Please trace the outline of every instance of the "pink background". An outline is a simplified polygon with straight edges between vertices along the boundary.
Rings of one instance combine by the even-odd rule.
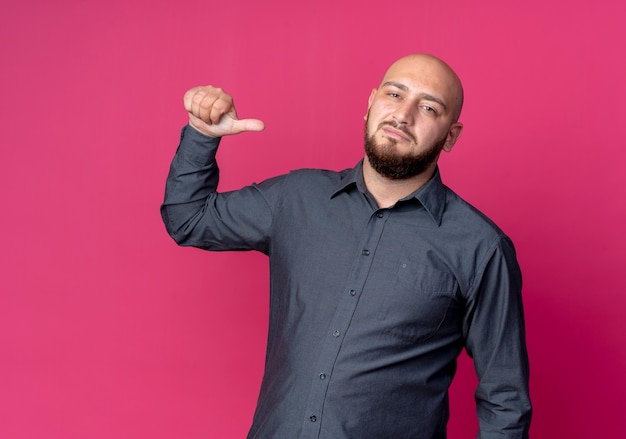
[[[444,180],[465,198],[489,215],[515,240],[525,277],[525,299],[535,415],[531,431],[533,438],[626,438],[626,343],[624,286],[626,150],[623,133],[626,96],[626,7],[623,1],[360,1],[184,1],[112,0],[106,1],[4,1],[0,18],[0,185],[2,189],[0,223],[0,438],[242,438],[249,425],[261,377],[267,321],[267,264],[263,256],[250,253],[215,254],[176,247],[164,231],[158,211],[168,167],[185,120],[181,94],[192,85],[218,84],[235,96],[240,116],[264,119],[267,131],[227,139],[220,153],[225,190],[295,168],[316,167],[340,169],[354,165],[362,154],[362,128],[368,95],[392,60],[412,52],[431,52],[447,60],[463,79],[466,89],[465,130],[455,149],[440,160]],[[475,381],[470,362],[464,356],[452,393],[451,439],[475,438],[476,425],[472,394]]]

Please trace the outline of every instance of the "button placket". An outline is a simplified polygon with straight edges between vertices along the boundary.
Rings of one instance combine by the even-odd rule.
[[[320,352],[317,362],[317,373],[312,376],[313,380],[309,395],[306,414],[304,420],[302,437],[311,438],[317,437],[322,421],[321,415],[325,404],[325,397],[328,388],[331,383],[330,379],[335,362],[340,354],[341,346],[348,331],[355,311],[358,305],[360,294],[367,278],[380,237],[383,231],[387,216],[385,212],[376,212],[371,214],[367,226],[363,232],[360,248],[360,254],[354,255],[360,259],[355,260],[348,281],[352,288],[348,288],[339,301],[330,325],[330,330]]]

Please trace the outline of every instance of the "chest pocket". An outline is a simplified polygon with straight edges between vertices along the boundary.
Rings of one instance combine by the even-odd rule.
[[[389,290],[384,292],[384,297],[379,317],[384,323],[383,331],[387,334],[408,342],[415,342],[430,338],[442,328],[450,311],[453,307],[457,286],[456,280],[452,275],[409,260],[400,261],[395,271],[396,275]]]

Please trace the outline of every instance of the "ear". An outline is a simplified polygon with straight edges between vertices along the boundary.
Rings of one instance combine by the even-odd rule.
[[[449,130],[443,149],[444,151],[449,152],[451,151],[454,145],[460,136],[463,128],[463,124],[457,122],[453,123]]]
[[[373,89],[368,99],[368,110],[366,114],[364,116],[364,120],[367,120],[367,115],[372,104],[375,96],[378,90],[379,89]]]

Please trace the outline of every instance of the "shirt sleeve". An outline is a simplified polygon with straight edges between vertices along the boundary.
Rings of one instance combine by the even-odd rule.
[[[171,164],[166,184],[165,197],[160,211],[167,231],[178,244],[184,246],[193,246],[213,251],[236,250],[256,250],[267,253],[269,244],[272,221],[272,204],[276,202],[279,196],[282,179],[278,177],[259,184],[254,184],[235,191],[218,193],[219,171],[216,160],[216,154],[221,139],[206,136],[187,125],[182,131],[180,144]]]
[[[508,238],[501,235],[493,246],[476,281],[475,293],[468,302],[464,325],[467,352],[473,360],[479,383],[475,394],[479,424],[478,439],[528,439],[528,431],[532,412],[528,388],[529,368],[525,337],[525,328],[521,292],[522,280],[513,245]]]

